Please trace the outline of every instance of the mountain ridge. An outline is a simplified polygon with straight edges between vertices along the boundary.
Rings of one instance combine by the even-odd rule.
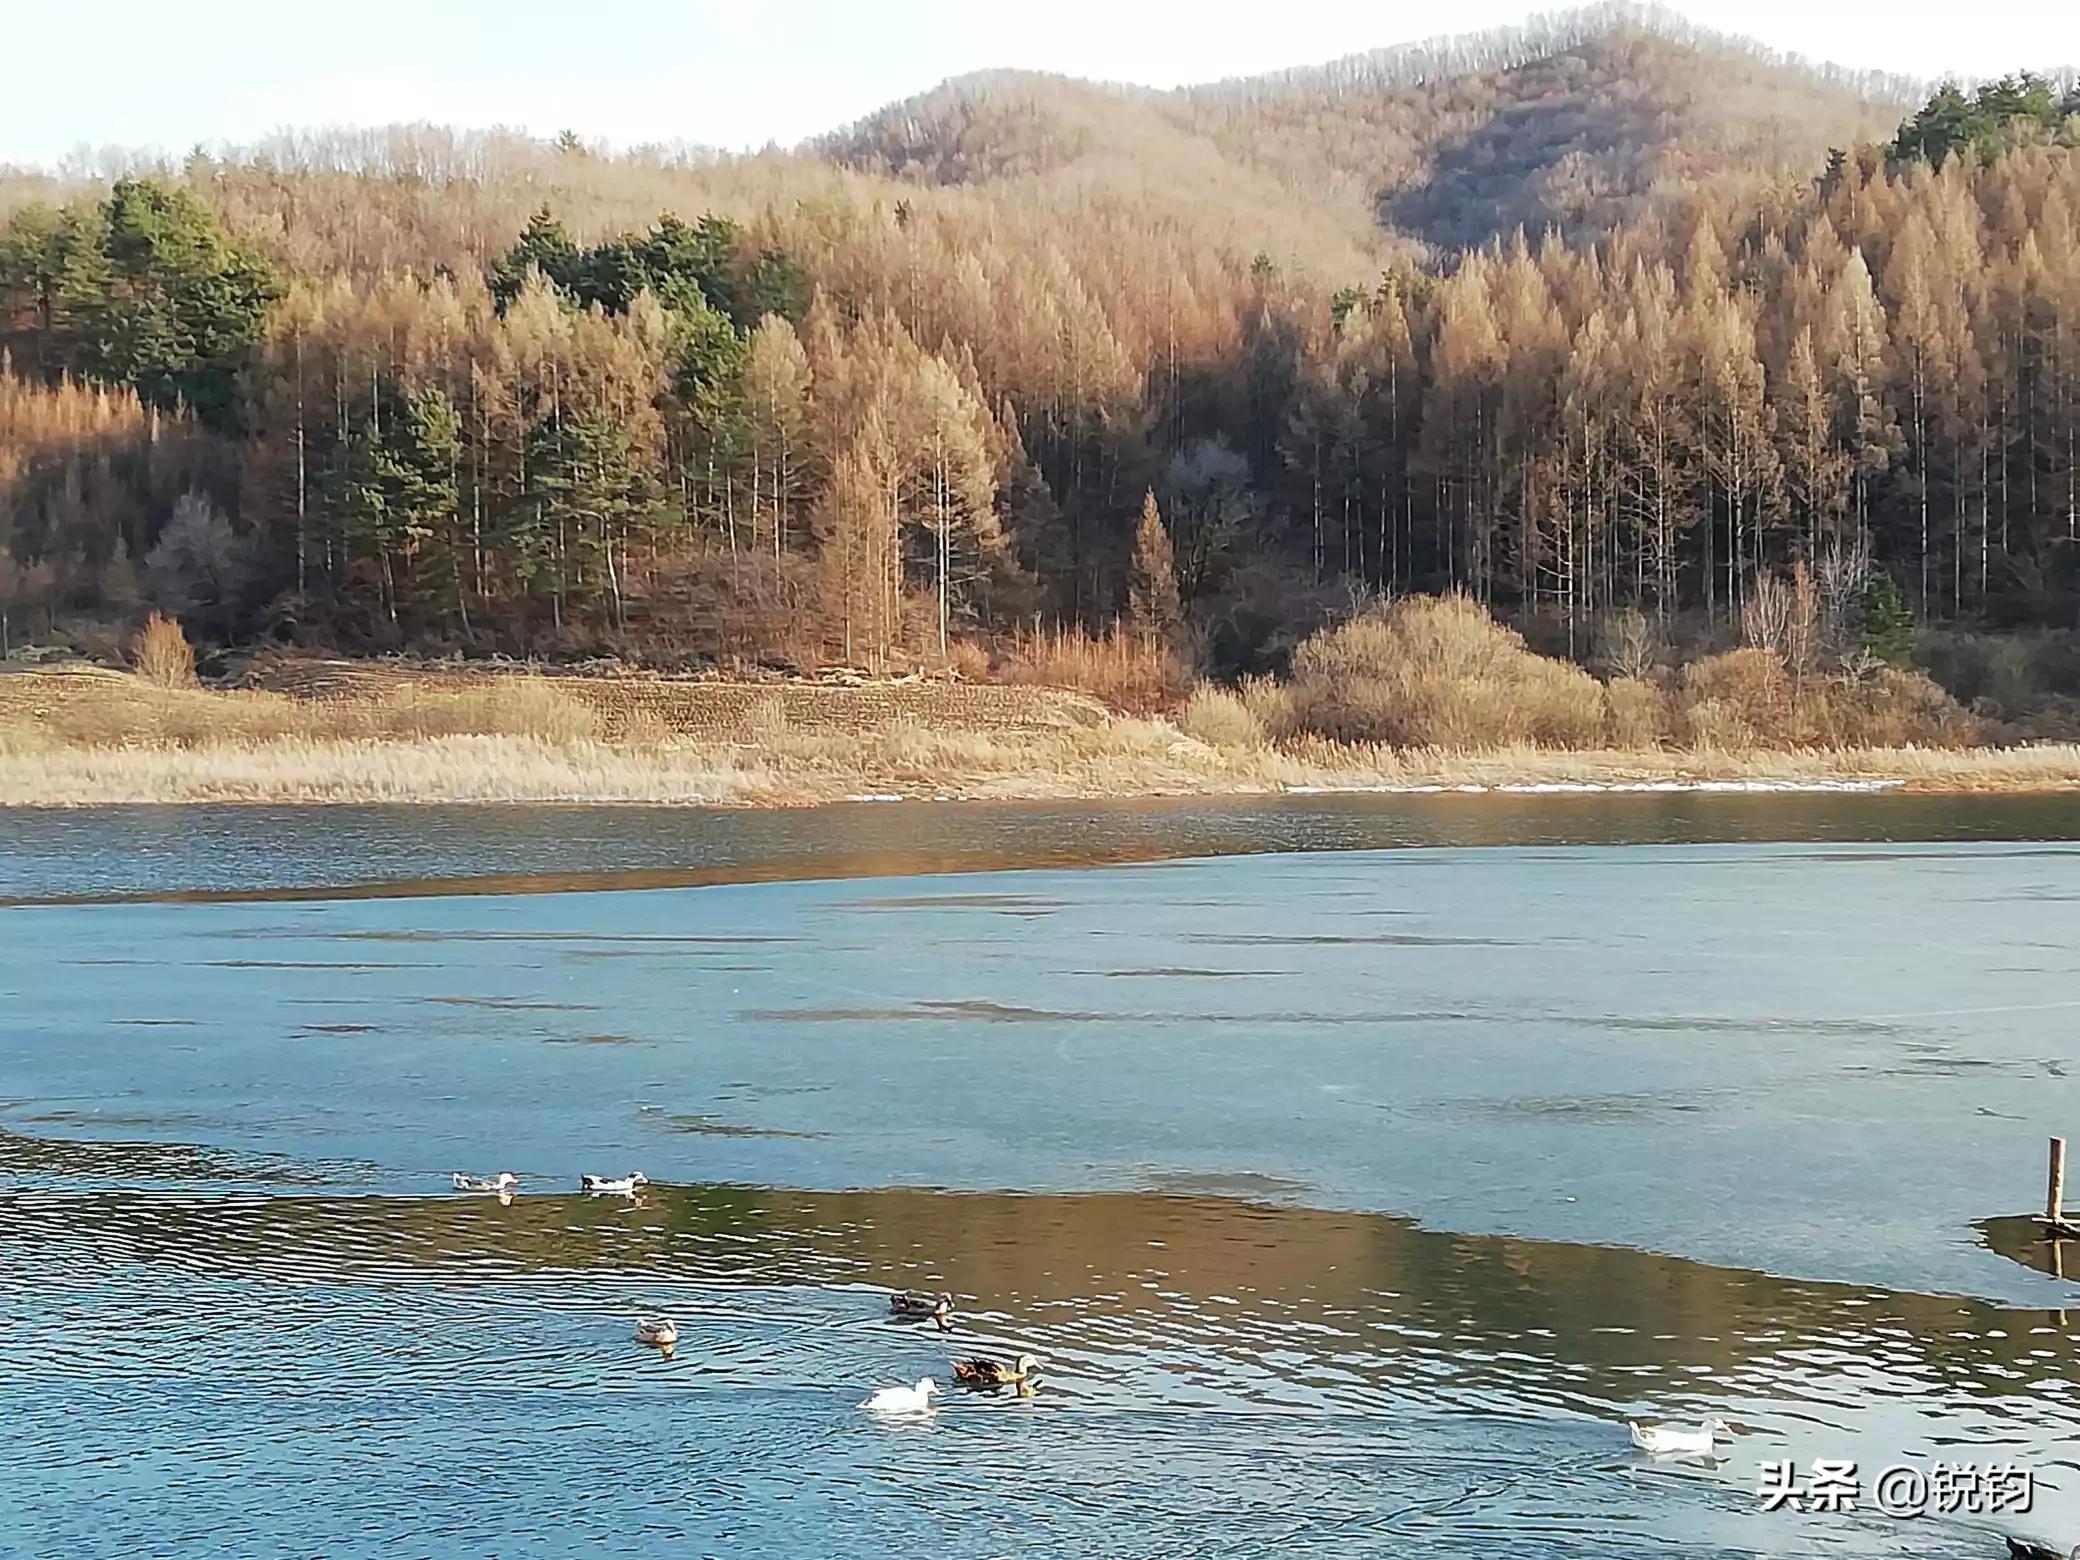
[[[1522,227],[1578,235],[1633,218],[1655,199],[1715,178],[1756,182],[1817,175],[1830,147],[1886,137],[1925,89],[1907,78],[1812,62],[1690,24],[1666,8],[1617,3],[1533,18],[1525,26],[1418,41],[1302,68],[1163,90],[1035,72],[992,70],[957,76],[804,144],[803,151],[843,167],[919,183],[957,185],[1025,177],[1067,177],[1129,151],[1143,165],[1192,164],[1201,187],[1222,163],[1241,187],[1267,181],[1323,210],[1341,229],[1366,228],[1385,251],[1410,243],[1433,251],[1472,248]]]

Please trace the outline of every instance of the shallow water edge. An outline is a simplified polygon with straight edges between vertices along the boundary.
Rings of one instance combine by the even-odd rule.
[[[103,902],[514,895],[1133,864],[1243,854],[1448,847],[1759,843],[2014,842],[2080,840],[2080,793],[1947,797],[1892,789],[1874,793],[1694,791],[1340,794],[739,809],[571,804],[151,805],[0,811],[0,907]]]

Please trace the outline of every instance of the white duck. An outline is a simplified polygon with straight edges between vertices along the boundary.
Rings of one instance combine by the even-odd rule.
[[[860,1405],[863,1409],[880,1414],[918,1414],[930,1411],[930,1397],[939,1390],[937,1385],[930,1377],[920,1379],[914,1386],[896,1386],[879,1389]]]
[[[1713,1456],[1716,1436],[1730,1433],[1730,1427],[1722,1419],[1710,1418],[1697,1428],[1665,1424],[1646,1426],[1628,1421],[1632,1445],[1652,1456]]]
[[[451,1178],[453,1189],[459,1192],[494,1194],[510,1194],[518,1185],[517,1177],[509,1170],[490,1178],[473,1176],[460,1172],[453,1173]]]
[[[641,1188],[648,1185],[648,1179],[641,1171],[633,1171],[625,1177],[615,1178],[589,1174],[581,1175],[581,1187],[586,1194],[603,1195],[616,1194],[632,1196]]]
[[[668,1350],[677,1343],[678,1331],[675,1322],[669,1319],[638,1319],[634,1326],[634,1339],[639,1343]]]

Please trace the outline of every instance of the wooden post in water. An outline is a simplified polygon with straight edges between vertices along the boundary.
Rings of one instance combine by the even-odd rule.
[[[2052,1137],[2049,1142],[2049,1164],[2045,1221],[2055,1236],[2064,1227],[2063,1202],[2067,1143],[2063,1137]]]
[[[2063,1241],[2080,1234],[2080,1230],[2068,1226],[2063,1219],[2063,1204],[2066,1140],[2061,1137],[2051,1137],[2049,1144],[2049,1158],[2046,1211],[2045,1215],[2046,1235],[2050,1248],[2052,1277],[2064,1279]],[[2054,1313],[2054,1324],[2062,1329],[2067,1325],[2067,1311],[2061,1309]]]

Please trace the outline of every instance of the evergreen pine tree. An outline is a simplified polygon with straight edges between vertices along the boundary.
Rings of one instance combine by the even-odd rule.
[[[1863,643],[1866,653],[1878,660],[1897,666],[1910,665],[1915,638],[1915,619],[1910,606],[1891,575],[1881,570],[1872,574],[1865,591]]]

